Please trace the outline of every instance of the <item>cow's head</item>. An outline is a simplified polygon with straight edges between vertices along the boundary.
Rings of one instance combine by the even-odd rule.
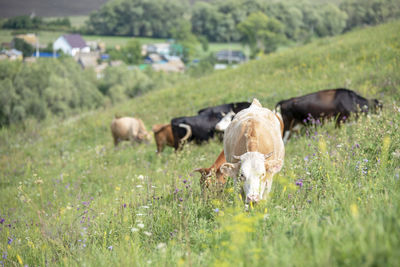
[[[222,114],[224,117],[216,124],[215,129],[218,131],[224,132],[227,128],[231,122],[235,114],[232,110],[230,112],[226,114],[222,113]]]
[[[248,152],[240,156],[234,156],[234,158],[239,161],[235,163],[224,163],[221,167],[221,172],[226,175],[234,178],[243,184],[243,189],[245,196],[245,202],[257,202],[261,200],[268,182],[272,183],[272,179],[266,179],[282,169],[283,161],[281,160],[268,159],[271,157],[272,153],[264,155],[258,152]]]

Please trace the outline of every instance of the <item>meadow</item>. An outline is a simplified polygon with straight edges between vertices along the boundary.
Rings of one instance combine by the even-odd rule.
[[[109,108],[86,113],[64,120],[49,119],[41,123],[31,121],[20,127],[14,126],[0,130],[0,264],[7,266],[111,266],[304,266],[400,266],[400,128],[399,88],[400,84],[400,22],[395,22],[359,30],[331,38],[320,39],[304,46],[287,49],[244,64],[235,69],[220,71],[199,79],[188,79],[171,88],[161,89]],[[272,109],[279,100],[324,89],[348,87],[369,98],[377,98],[385,101],[382,113],[365,115],[337,129],[332,122],[320,127],[311,127],[287,142],[284,168],[275,178],[271,193],[267,200],[246,209],[230,179],[223,191],[211,190],[201,192],[198,174],[191,173],[194,168],[211,166],[222,149],[222,144],[216,139],[201,146],[189,144],[178,154],[168,147],[161,156],[156,155],[155,143],[130,145],[126,143],[114,149],[109,127],[114,114],[141,117],[150,131],[152,124],[169,122],[173,117],[195,114],[200,108],[236,101],[259,99],[264,106]]]

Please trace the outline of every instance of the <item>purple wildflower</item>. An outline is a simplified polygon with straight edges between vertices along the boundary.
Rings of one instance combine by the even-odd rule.
[[[177,187],[174,192],[174,194],[176,194],[180,191],[179,190]]]
[[[111,250],[113,249],[113,246],[109,246],[108,249]]]
[[[309,157],[307,155],[305,158],[304,156],[304,161],[308,161],[309,159]]]
[[[123,205],[123,208],[127,208],[125,207],[127,206],[125,202]]]
[[[3,252],[2,258],[5,259],[7,259],[7,252]]]
[[[185,180],[184,178],[183,183],[186,184],[187,182],[186,178]]]
[[[311,203],[311,200],[307,200],[308,203]]]
[[[367,163],[368,161],[368,159],[363,159],[363,161]]]
[[[300,187],[300,189],[303,185],[303,182],[301,178],[300,180],[296,181],[296,185]]]
[[[219,209],[217,208],[213,210],[215,211],[214,212],[218,213],[219,211]]]
[[[13,239],[9,237],[8,238],[8,245],[10,245],[13,241]]]
[[[182,202],[184,200],[181,198],[179,198],[179,201]]]
[[[0,220],[0,224],[3,224],[5,220],[6,219],[2,218]]]

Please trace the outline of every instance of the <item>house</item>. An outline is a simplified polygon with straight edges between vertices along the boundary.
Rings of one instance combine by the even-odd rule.
[[[74,56],[78,53],[88,53],[90,52],[90,48],[79,34],[67,34],[60,36],[53,44],[53,50],[57,51],[61,49],[64,53],[69,55]]]
[[[20,34],[15,36],[14,38],[22,39],[23,40],[27,43],[34,47],[38,46],[39,42],[39,40],[37,36],[33,33],[29,33],[27,34]],[[13,44],[13,41],[12,42]]]
[[[171,50],[170,48],[170,44],[168,43],[156,43],[152,44],[144,45],[142,48],[142,54],[149,54],[153,53],[161,55],[169,55]]]
[[[220,62],[233,63],[242,63],[246,61],[246,57],[244,53],[242,51],[238,50],[222,50],[218,52],[215,55],[216,60]]]
[[[23,58],[23,53],[21,51],[14,49],[10,49],[12,50],[2,50],[0,53],[1,54],[6,56],[8,60],[12,60],[10,61],[17,60],[22,60]],[[4,58],[6,57],[2,56],[3,59],[6,59]]]

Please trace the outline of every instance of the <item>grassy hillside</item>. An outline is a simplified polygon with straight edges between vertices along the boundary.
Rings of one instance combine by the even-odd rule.
[[[286,50],[243,65],[236,69],[224,71],[196,80],[189,80],[173,88],[167,88],[135,99],[112,109],[100,110],[67,120],[28,125],[23,129],[1,129],[0,134],[0,249],[5,266],[27,265],[106,266],[234,266],[400,266],[400,178],[400,110],[398,106],[400,79],[400,21],[331,38],[319,40],[306,46]],[[284,168],[275,178],[269,199],[246,211],[230,181],[223,193],[209,192],[201,193],[197,174],[191,175],[192,169],[211,165],[222,149],[222,144],[216,140],[202,146],[189,145],[177,155],[170,148],[160,156],[156,156],[154,140],[150,144],[124,145],[117,149],[113,148],[109,125],[115,113],[141,117],[149,130],[152,124],[168,122],[173,116],[192,115],[200,108],[227,102],[249,100],[256,96],[265,107],[273,108],[278,100],[323,89],[343,86],[353,89],[365,96],[385,100],[382,114],[370,115],[336,130],[331,122],[320,128],[312,128],[301,136],[291,139],[287,145]]]

